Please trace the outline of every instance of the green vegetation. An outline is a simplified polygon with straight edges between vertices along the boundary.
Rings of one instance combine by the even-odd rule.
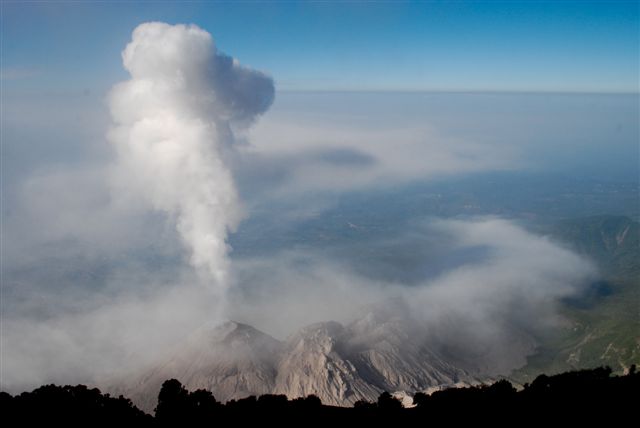
[[[579,298],[565,301],[561,311],[568,322],[561,330],[539,338],[541,345],[537,353],[529,358],[528,365],[513,374],[512,378],[519,382],[528,382],[539,372],[556,373],[572,369],[608,365],[618,372],[624,372],[633,364],[640,364],[640,224],[626,217],[612,216],[598,216],[580,219],[560,221],[548,230],[552,237],[568,245],[574,250],[590,258],[597,264],[603,279],[596,283]]]

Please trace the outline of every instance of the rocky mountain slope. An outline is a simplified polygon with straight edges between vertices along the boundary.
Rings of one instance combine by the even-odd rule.
[[[132,398],[136,404],[148,411],[152,411],[162,382],[167,379],[176,378],[189,390],[201,388],[211,390],[216,398],[221,401],[269,393],[284,394],[291,398],[316,394],[325,404],[348,406],[359,400],[375,400],[382,391],[417,391],[440,385],[450,385],[459,382],[470,382],[474,379],[469,373],[448,363],[425,345],[423,340],[402,319],[380,317],[371,313],[345,327],[337,322],[318,323],[303,328],[284,341],[279,341],[248,325],[230,321],[218,326],[202,328],[187,340],[170,360],[158,366],[141,377],[129,382],[121,391]]]
[[[270,393],[274,390],[277,373],[277,366],[282,350],[282,343],[268,335],[257,330],[250,326],[233,322],[228,322],[214,327],[208,326],[203,327],[190,336],[171,359],[146,373],[141,377],[132,381],[125,381],[123,385],[118,385],[117,392],[129,396],[138,406],[147,411],[152,412],[156,404],[157,396],[163,382],[168,379],[174,378],[178,379],[191,390],[204,389],[214,391],[216,398],[223,402],[229,399]]]

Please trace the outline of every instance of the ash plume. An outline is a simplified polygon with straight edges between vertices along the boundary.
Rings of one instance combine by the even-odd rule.
[[[190,262],[204,282],[211,285],[215,294],[220,298],[228,284],[228,255],[227,234],[235,229],[242,217],[242,209],[232,175],[224,160],[224,152],[233,142],[233,127],[246,127],[259,115],[268,109],[274,98],[273,80],[264,74],[241,66],[238,61],[218,51],[210,34],[194,25],[175,25],[153,22],[139,25],[134,31],[131,41],[122,53],[124,67],[131,74],[131,79],[116,85],[110,93],[109,103],[114,125],[108,138],[117,150],[117,162],[113,171],[113,183],[116,194],[125,199],[140,199],[155,209],[167,213],[174,222],[184,244],[190,253]]]

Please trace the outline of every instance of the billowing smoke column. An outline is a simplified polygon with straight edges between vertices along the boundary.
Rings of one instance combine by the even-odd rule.
[[[177,229],[190,254],[190,261],[204,280],[214,284],[214,290],[223,291],[227,283],[228,262],[227,233],[234,230],[242,216],[237,192],[229,169],[225,166],[223,152],[233,141],[232,127],[247,126],[260,114],[268,109],[274,99],[274,87],[272,79],[260,72],[241,67],[235,59],[218,52],[210,34],[194,25],[172,25],[154,22],[142,24],[135,29],[131,41],[122,53],[124,66],[132,78],[115,86],[110,93],[109,102],[114,124],[109,136],[117,151],[118,160],[115,169],[114,178],[117,189],[150,204],[156,209],[167,213],[175,220]]]

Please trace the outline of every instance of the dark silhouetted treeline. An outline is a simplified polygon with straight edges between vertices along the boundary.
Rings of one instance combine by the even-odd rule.
[[[37,424],[74,425],[115,425],[123,423],[130,423],[136,426],[147,426],[153,424],[154,418],[135,407],[129,399],[122,397],[112,397],[108,394],[102,394],[98,388],[90,389],[83,385],[69,386],[46,385],[13,397],[5,392],[0,392],[0,422],[4,426],[28,426]]]
[[[612,376],[610,368],[577,371],[551,376],[541,375],[519,391],[504,379],[491,385],[447,389],[428,395],[418,392],[413,399],[415,407],[405,408],[389,393],[383,392],[376,402],[359,401],[351,408],[324,406],[316,395],[289,400],[283,395],[268,395],[232,400],[224,404],[218,402],[210,391],[200,390],[189,392],[175,379],[165,381],[160,391],[154,417],[146,414],[134,406],[130,400],[121,396],[116,398],[85,386],[62,386],[49,385],[15,396],[2,392],[0,396],[1,423],[5,426],[18,426],[51,424],[93,426],[122,425],[143,426],[218,426],[230,424],[292,425],[351,424],[359,426],[363,424],[395,426],[403,424],[420,425],[456,424],[465,423],[497,425],[518,425],[568,423],[572,425],[602,423],[609,425],[622,423],[630,425],[637,424],[637,411],[640,400],[640,376],[633,366],[625,376]]]

